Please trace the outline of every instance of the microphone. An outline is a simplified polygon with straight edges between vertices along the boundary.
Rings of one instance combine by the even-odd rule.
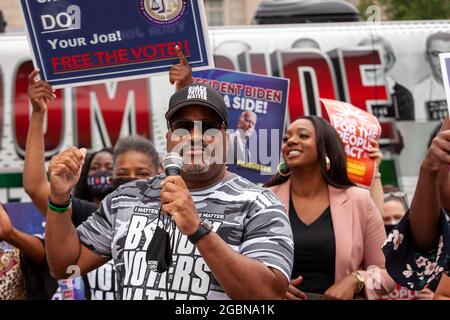
[[[176,176],[180,175],[181,168],[183,164],[183,161],[181,157],[178,153],[174,152],[170,152],[163,158],[162,163],[162,167],[164,168],[166,177],[167,176]]]
[[[153,272],[163,273],[169,270],[173,263],[172,257],[173,253],[172,249],[175,242],[175,222],[169,217],[167,218],[161,215],[162,209],[162,202],[158,214],[158,218],[154,234],[147,249],[146,258],[149,267]],[[164,168],[166,176],[179,176],[183,162],[181,156],[175,152],[170,152],[162,159],[162,167]],[[172,224],[172,235],[171,237],[166,228]],[[166,298],[168,301],[168,294],[167,290],[168,286],[168,275],[166,278]]]

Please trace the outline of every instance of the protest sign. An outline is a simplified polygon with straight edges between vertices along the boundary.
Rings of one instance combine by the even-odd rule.
[[[449,114],[450,106],[450,57],[450,53],[444,53],[439,55],[440,56],[441,68],[443,79],[445,90],[447,102],[447,114]],[[444,118],[445,116],[443,113],[440,118]]]
[[[23,203],[13,202],[4,204],[5,209],[6,209],[11,220],[12,225],[17,229],[25,233],[37,236],[43,238],[44,235],[45,219],[33,203]]]
[[[381,127],[376,117],[348,103],[326,99],[320,99],[327,111],[331,123],[338,133],[344,144],[347,157],[347,169],[350,179],[357,184],[366,187],[371,187],[375,173],[375,161],[367,156],[371,146],[370,139],[378,140],[381,134]]]
[[[229,126],[227,130],[229,137],[227,164],[229,169],[255,183],[266,183],[275,172],[280,159],[281,143],[284,132],[287,104],[289,81],[285,79],[220,69],[193,72],[194,82],[208,85],[222,94],[229,111]]]
[[[214,66],[210,51],[203,1],[197,0],[104,0],[88,1],[74,0],[66,1],[22,0],[21,1],[28,32],[28,38],[33,54],[34,65],[40,69],[44,79],[56,88],[65,86],[104,82],[113,79],[131,79],[145,77],[152,73],[166,73],[172,65],[178,63],[175,45],[180,48],[193,68]]]

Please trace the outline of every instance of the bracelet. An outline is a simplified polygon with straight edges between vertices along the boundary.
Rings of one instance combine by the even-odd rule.
[[[361,275],[359,272],[356,271],[351,274],[351,275],[356,278],[358,282],[357,287],[354,292],[354,294],[359,294],[364,288],[365,284],[365,280]]]
[[[375,174],[374,179],[381,179],[381,173],[379,172]]]
[[[48,200],[48,208],[55,212],[59,213],[63,213],[69,210],[72,204],[72,199],[71,195],[69,199],[66,203],[62,204],[57,204],[52,202],[49,196]]]

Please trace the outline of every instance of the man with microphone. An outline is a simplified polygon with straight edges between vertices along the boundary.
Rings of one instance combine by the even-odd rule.
[[[166,117],[168,126],[167,141],[167,150],[172,153],[165,159],[166,173],[151,179],[132,182],[122,186],[104,199],[100,208],[82,225],[76,230],[70,222],[70,191],[77,181],[86,150],[73,148],[52,160],[49,167],[51,190],[46,228],[46,250],[49,263],[53,275],[60,278],[68,277],[67,268],[75,264],[83,275],[112,258],[117,272],[119,299],[279,299],[283,298],[288,287],[293,261],[293,243],[290,225],[284,208],[274,194],[228,171],[225,164],[226,152],[226,129],[228,125],[228,113],[223,98],[215,91],[205,85],[193,84],[177,92],[171,97]],[[157,270],[148,256],[164,256],[167,261],[167,271]],[[152,245],[157,235],[164,244],[164,252],[158,252],[158,246]],[[181,170],[177,176],[177,163]]]

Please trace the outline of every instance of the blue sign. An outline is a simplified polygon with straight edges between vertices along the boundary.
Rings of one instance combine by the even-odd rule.
[[[32,235],[37,235],[43,238],[44,232],[45,223],[45,219],[36,206],[32,203],[25,203],[13,202],[4,204],[5,209],[6,209],[11,220],[12,225],[17,229],[25,233]]]
[[[208,85],[222,94],[228,109],[229,116],[227,165],[229,170],[238,174],[255,183],[264,184],[276,173],[280,159],[282,139],[284,134],[288,100],[289,80],[285,79],[220,69],[213,69],[193,72],[194,82]]]
[[[202,0],[97,0],[93,1],[79,0],[58,1],[54,0],[21,0],[35,65],[40,69],[44,79],[56,88],[66,86],[105,82],[109,80],[140,78],[145,77],[152,73],[164,73],[179,61],[175,48],[179,47],[193,68],[210,67],[214,64],[209,49],[209,43],[203,4]]]

